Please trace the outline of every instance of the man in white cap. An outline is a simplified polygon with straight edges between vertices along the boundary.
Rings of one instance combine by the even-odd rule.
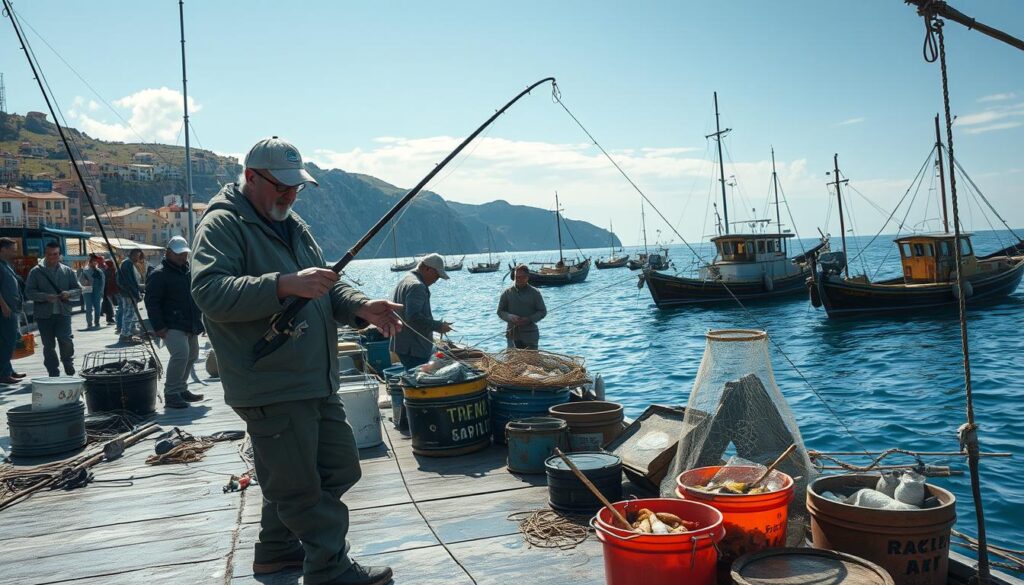
[[[198,356],[198,335],[204,331],[200,312],[191,295],[191,277],[188,258],[191,251],[184,237],[175,235],[168,241],[162,263],[148,279],[144,302],[155,335],[164,341],[170,354],[165,373],[164,399],[166,408],[188,408],[191,402],[203,401],[204,395],[191,393],[187,388],[189,375]]]
[[[392,296],[392,301],[405,307],[399,312],[405,325],[404,329],[393,338],[391,349],[399,358],[403,366],[408,369],[425,363],[430,359],[433,345],[433,332],[446,333],[452,330],[452,323],[434,320],[431,309],[429,287],[439,279],[449,279],[444,267],[444,258],[435,252],[422,258],[416,268],[408,273],[397,285]]]
[[[348,542],[349,512],[340,497],[360,479],[359,453],[338,394],[337,322],[362,328],[372,324],[389,336],[402,327],[393,311],[402,308],[385,300],[373,300],[339,281],[338,273],[324,268],[327,264],[306,223],[290,209],[306,183],[318,184],[303,166],[301,155],[294,145],[275,137],[258,142],[247,154],[238,184],[228,184],[213,198],[197,229],[192,251],[192,291],[216,353],[226,402],[245,422],[253,446],[256,473],[264,499],[259,534],[252,568],[255,575],[302,567],[305,584],[383,585],[392,579],[391,568],[363,566],[350,559]],[[295,318],[296,332],[280,348],[256,361],[252,349],[291,296],[310,300]]]

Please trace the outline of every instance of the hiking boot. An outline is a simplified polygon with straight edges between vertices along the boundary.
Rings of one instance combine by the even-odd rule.
[[[295,551],[266,560],[254,560],[252,567],[254,575],[260,575],[274,573],[289,569],[302,569],[305,556],[305,550],[300,548]]]
[[[199,394],[193,393],[187,390],[186,390],[181,393],[183,399],[188,402],[198,402],[204,400],[204,394]]]
[[[67,376],[74,376],[76,372],[74,366],[69,364],[65,366],[65,372]]]
[[[168,396],[165,397],[165,408],[185,409],[191,406],[189,402],[184,399],[179,393],[174,395]]]
[[[22,373],[18,373],[14,372],[16,373],[12,373],[10,377],[17,379],[22,379],[28,376],[27,375],[27,374]]]
[[[381,566],[362,566],[354,561],[351,566],[346,572],[327,582],[323,585],[384,585],[388,583],[392,580],[393,573],[391,567]]]

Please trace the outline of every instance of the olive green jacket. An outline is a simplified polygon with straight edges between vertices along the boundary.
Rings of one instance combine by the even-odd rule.
[[[235,184],[228,184],[213,198],[197,229],[191,255],[193,298],[203,314],[205,327],[217,356],[226,404],[235,407],[262,406],[278,402],[330,396],[338,389],[337,321],[357,326],[367,325],[353,314],[368,301],[364,295],[339,281],[330,293],[308,303],[296,317],[295,324],[305,322],[307,327],[302,335],[290,338],[274,352],[255,362],[252,348],[268,329],[269,319],[284,308],[276,293],[278,276],[311,267],[327,267],[326,262],[307,225],[293,211],[289,217],[291,241],[288,245],[261,218]]]

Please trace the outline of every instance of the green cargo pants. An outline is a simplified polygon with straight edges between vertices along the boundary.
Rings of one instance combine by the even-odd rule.
[[[349,546],[346,537],[349,526],[348,508],[339,498],[361,478],[358,452],[352,428],[348,423],[342,403],[336,394],[326,398],[289,401],[258,407],[234,407],[235,411],[246,423],[253,447],[256,473],[264,498],[259,539],[255,550],[257,560],[273,558],[297,550],[300,540],[305,550],[304,583],[315,584],[335,578],[350,567]]]

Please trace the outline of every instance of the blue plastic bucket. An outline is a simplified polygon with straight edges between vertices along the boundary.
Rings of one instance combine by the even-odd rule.
[[[563,420],[551,417],[534,417],[509,422],[506,427],[508,450],[507,466],[510,472],[529,474],[538,474],[545,473],[545,461],[553,455],[556,447],[566,450],[568,446],[568,424]]]
[[[385,368],[381,373],[385,381],[389,381],[395,378],[397,378],[404,374],[407,370],[401,365],[397,365]]]
[[[382,340],[384,341],[366,342],[363,344],[367,352],[367,361],[376,373],[381,373],[386,369],[392,366],[390,351],[390,340]]]
[[[548,409],[553,406],[569,402],[570,398],[570,388],[554,389],[527,389],[510,387],[496,386],[489,389],[489,397],[491,405],[491,425],[494,443],[504,444],[506,439],[505,434],[505,428],[509,421],[535,417],[548,417]]]

